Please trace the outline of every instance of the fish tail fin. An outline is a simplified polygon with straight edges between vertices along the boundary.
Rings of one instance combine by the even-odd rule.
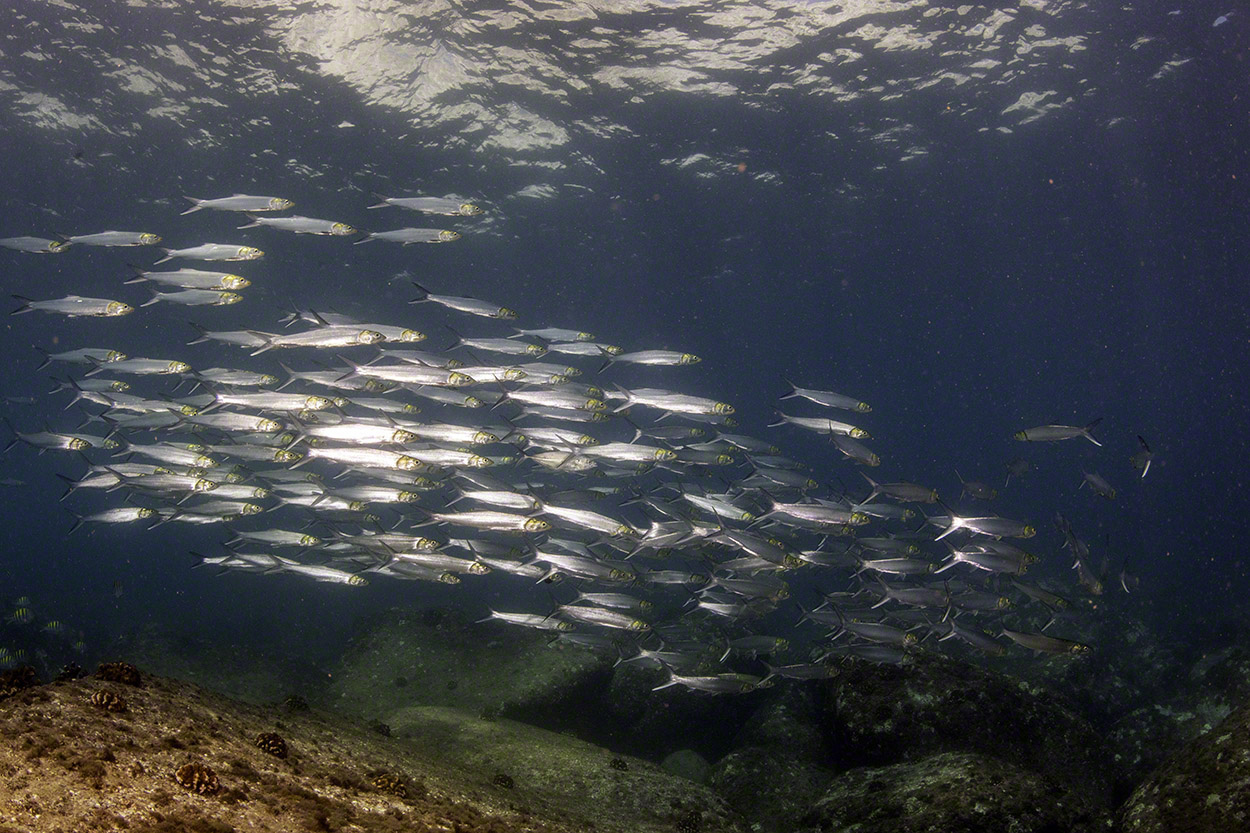
[[[62,495],[59,500],[63,501],[77,489],[80,484],[72,478],[71,478],[58,472],[56,476],[64,482],[65,482],[67,487],[65,491]]]
[[[262,332],[249,330],[248,332],[254,336],[263,339],[265,343],[248,355],[252,356],[257,356],[275,347],[274,339],[269,335]]]
[[[338,360],[351,367],[351,370],[337,379],[336,382],[344,381],[349,378],[355,377],[361,373],[363,366],[356,363],[346,358],[341,355],[337,355]]]
[[[153,296],[147,301],[139,305],[141,307],[147,307],[160,302],[163,293],[153,289]]]
[[[44,358],[43,362],[36,368],[37,371],[45,368],[52,362],[52,358],[50,352],[43,348],[36,345],[34,345],[34,349],[40,353]]]
[[[279,365],[287,374],[288,378],[281,384],[275,388],[275,391],[280,391],[287,387],[296,380],[297,376],[295,371],[284,363],[279,361]]]
[[[597,372],[602,373],[614,364],[614,356],[609,352],[600,348],[601,351],[604,357],[604,362],[599,368]]]
[[[22,302],[22,306],[10,313],[12,315],[17,315],[33,311],[33,303],[32,299],[20,295],[14,294],[11,297]]]
[[[192,203],[192,207],[180,213],[180,216],[197,212],[203,209],[203,200],[184,195],[184,198]]]
[[[765,427],[778,427],[786,424],[785,416],[780,411],[774,410],[774,414],[777,416],[776,421],[768,423]]]
[[[367,209],[377,209],[389,207],[390,203],[388,201],[389,198],[376,191],[371,191],[370,192],[378,202],[375,204],[367,206]]]
[[[631,407],[634,403],[634,395],[628,390],[617,384],[612,384],[617,393],[621,394],[625,397],[625,401],[619,406],[613,409],[612,413],[618,413]]]
[[[785,383],[790,386],[791,390],[789,393],[779,398],[781,400],[785,400],[799,397],[797,391],[797,387],[787,376],[783,375],[782,378]]]
[[[669,669],[670,679],[662,684],[652,688],[652,691],[658,691],[679,684],[672,673],[671,669]]]
[[[67,509],[66,511],[74,518],[74,522],[66,535],[71,534],[84,524],[85,517],[71,510]]]
[[[1100,424],[1103,418],[1099,417],[1083,427],[1081,435],[1098,447],[1102,447],[1102,443],[1097,440],[1092,434],[1092,430]]]
[[[861,471],[860,474],[869,483],[872,488],[872,491],[869,496],[862,501],[862,503],[870,503],[872,499],[880,493],[880,488],[878,483],[865,473]]]
[[[7,416],[0,417],[6,427],[13,435],[13,439],[7,444],[2,453],[6,453],[10,450],[22,439]]]
[[[126,263],[127,267],[134,273],[133,277],[123,282],[125,285],[134,284],[143,282],[147,280],[146,275],[146,270],[134,264]]]
[[[199,337],[187,343],[189,345],[197,344],[209,341],[208,333],[209,331],[204,327],[194,322],[187,321],[188,325],[195,329],[199,336]]]
[[[372,234],[365,234],[364,236],[354,242],[353,245],[359,245],[371,242],[376,239]]]
[[[415,281],[410,281],[415,288],[421,293],[420,297],[411,300],[407,303],[413,304],[425,302],[429,300],[429,291]]]
[[[238,229],[245,229],[259,227],[261,224],[256,216],[249,213],[246,215],[250,221],[250,222],[244,225],[236,227]]]
[[[166,255],[160,259],[156,261],[154,265],[166,262],[173,259],[172,250],[173,249],[163,248],[160,250]]]

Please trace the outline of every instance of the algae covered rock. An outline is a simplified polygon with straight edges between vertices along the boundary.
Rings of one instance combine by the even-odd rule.
[[[992,757],[973,753],[943,753],[914,762],[883,767],[854,769],[839,776],[794,829],[807,833],[819,831],[853,831],[857,833],[1061,833],[1093,833],[1110,829],[1106,814],[1058,782]]]
[[[711,767],[707,760],[696,751],[689,749],[681,749],[671,753],[664,757],[660,764],[661,769],[673,775],[701,784],[706,784],[710,774]]]
[[[1190,743],[1137,788],[1121,810],[1121,829],[1126,833],[1228,833],[1250,829],[1250,704],[1245,704],[1211,731]]]
[[[570,823],[515,807],[480,779],[478,772],[465,773],[442,760],[454,754],[448,744],[429,749],[376,735],[358,722],[311,710],[297,713],[278,707],[245,704],[195,686],[150,675],[145,667],[143,688],[126,688],[127,709],[117,713],[92,704],[95,694],[116,690],[117,684],[89,678],[28,687],[0,704],[0,831],[51,833],[124,830],[139,833],[291,833],[295,831],[328,830],[406,833],[437,830],[464,833],[584,833],[595,820],[592,808],[553,808]],[[256,743],[271,736],[280,729],[286,756],[273,755],[273,745]]]
[[[834,678],[823,685],[826,728],[835,760],[845,766],[882,764],[921,759],[939,752],[973,752],[985,754],[1050,777],[1104,804],[1110,799],[1108,756],[1103,738],[1055,695],[1015,679],[940,656],[924,655],[903,666],[850,663]]]
[[[766,692],[766,700],[758,707],[735,737],[735,749],[717,761],[708,784],[735,809],[767,831],[790,831],[809,807],[822,795],[835,774],[831,768],[812,686],[783,682]]]
[[[576,706],[595,697],[607,685],[610,660],[583,649],[558,644],[550,645],[551,634],[494,623],[476,624],[463,613],[443,610],[412,611],[392,610],[371,618],[363,625],[337,666],[323,700],[332,709],[367,718],[383,717],[393,711],[415,705],[450,706],[495,715],[513,717],[545,725],[564,726],[587,711]]]
[[[677,777],[644,760],[623,758],[607,750],[569,736],[506,719],[486,719],[450,707],[410,707],[388,715],[395,737],[423,749],[440,750],[440,762],[464,774],[464,779],[504,792],[542,817],[573,821],[593,820],[596,829],[626,833],[671,833],[679,823],[696,819],[699,833],[726,833],[743,830],[736,814],[713,792],[686,779]]]
[[[757,747],[747,746],[736,750],[719,760],[712,769],[708,785],[736,811],[752,821],[754,829],[790,833],[811,806],[822,797],[834,777],[834,772],[789,754],[779,747]]]
[[[827,740],[822,731],[820,710],[817,705],[813,686],[783,681],[773,687],[764,695],[767,699],[752,713],[734,740],[736,747],[754,746],[776,749],[790,757],[812,762],[828,762]]]

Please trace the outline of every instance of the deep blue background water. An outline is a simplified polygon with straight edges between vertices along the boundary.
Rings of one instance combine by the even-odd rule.
[[[572,140],[555,158],[592,159],[603,171],[573,189],[571,173],[550,200],[502,197],[543,181],[543,171],[488,154],[449,149],[395,113],[361,104],[353,90],[274,57],[278,69],[301,88],[256,103],[237,95],[210,128],[220,146],[188,148],[184,131],[152,121],[131,139],[73,130],[43,131],[9,118],[0,137],[0,236],[123,229],[155,231],[175,246],[218,240],[260,245],[269,257],[236,269],[255,281],[239,306],[186,311],[161,305],[120,320],[66,321],[36,313],[5,321],[0,386],[7,396],[36,396],[39,406],[5,405],[5,414],[24,430],[71,424],[30,347],[100,345],[194,364],[275,367],[276,358],[244,365],[241,353],[208,345],[188,346],[191,319],[212,329],[275,329],[289,302],[424,328],[447,340],[438,323],[452,321],[470,334],[497,335],[501,328],[403,305],[415,293],[398,274],[406,271],[433,290],[489,298],[521,311],[523,326],[574,326],[630,348],[668,347],[697,353],[703,364],[675,371],[619,370],[621,383],[667,385],[733,402],[746,432],[782,438],[786,449],[854,488],[860,476],[825,443],[795,429],[765,429],[787,376],[812,387],[847,391],[874,404],[863,422],[884,462],[873,477],[920,481],[954,497],[960,474],[1001,484],[1007,461],[1023,453],[1039,470],[1004,490],[996,509],[1034,522],[1060,573],[1065,565],[1050,518],[1059,509],[1115,568],[1127,554],[1143,580],[1139,598],[1108,602],[1142,606],[1160,629],[1241,614],[1247,589],[1246,424],[1248,235],[1245,19],[1212,29],[1204,10],[1187,8],[1182,18],[1111,11],[1083,59],[1093,94],[1006,136],[944,113],[961,109],[960,88],[840,107],[786,92],[765,109],[661,93],[640,106],[606,95],[579,102],[593,116],[630,124],[632,137]],[[18,446],[3,457],[3,474],[25,482],[0,492],[0,598],[34,595],[39,612],[85,628],[93,645],[147,621],[182,620],[190,631],[279,644],[314,656],[329,653],[357,616],[385,605],[449,597],[478,610],[498,584],[447,588],[378,581],[361,591],[277,577],[191,573],[189,550],[211,551],[221,532],[170,525],[151,531],[97,526],[70,536],[55,472],[78,475],[77,460]],[[423,224],[396,210],[366,211],[370,191],[464,195],[489,207],[489,219],[441,222],[466,234],[456,245],[406,248],[233,229],[234,218],[207,211],[181,218],[182,194],[273,193],[294,199],[299,213],[376,229]],[[5,289],[40,299],[75,292],[142,302],[144,289],[122,286],[127,262],[150,263],[152,251],[75,249],[54,258],[0,251]],[[1081,424],[1098,417],[1101,450],[1082,441],[1026,448],[1011,433],[1042,422]],[[1128,44],[1142,34],[1158,36],[1189,63],[1165,84],[1153,84]],[[135,22],[197,38],[226,36],[182,13],[122,10],[134,43],[145,35]],[[918,126],[929,152],[906,162],[869,136],[892,118]],[[91,87],[92,74],[70,62],[44,67],[49,92]],[[1077,490],[1083,469],[1102,472],[1121,492],[1113,504]],[[662,161],[705,152],[726,164],[706,179]],[[1158,454],[1148,478],[1140,482],[1128,462],[1140,432]],[[325,174],[307,180],[285,165],[294,158]],[[248,124],[254,114],[274,119],[270,127]]]

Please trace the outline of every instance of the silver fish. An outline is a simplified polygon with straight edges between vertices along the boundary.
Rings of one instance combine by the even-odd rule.
[[[1103,445],[1095,439],[1090,432],[1102,421],[1100,417],[1083,427],[1059,425],[1047,425],[1031,428],[1016,432],[1013,436],[1017,441],[1038,442],[1051,442],[1067,440],[1080,437],[1084,437],[1096,446]]]
[[[1141,435],[1137,435],[1137,439],[1139,444],[1139,451],[1134,454],[1130,459],[1132,465],[1141,472],[1141,477],[1144,478],[1149,471],[1154,454],[1147,443]]]
[[[258,259],[264,257],[264,252],[258,248],[231,244],[221,244],[210,243],[181,249],[162,249],[164,256],[155,263],[159,264],[172,259],[179,258],[212,261],[242,261]]]
[[[160,302],[174,303],[186,306],[219,306],[230,305],[243,300],[243,296],[234,292],[199,289],[187,289],[171,292],[154,292],[152,298],[139,306],[147,307]]]
[[[414,286],[422,293],[420,297],[410,300],[410,304],[430,302],[458,311],[483,317],[507,320],[516,319],[517,313],[513,310],[473,298],[435,294],[431,293],[420,285],[413,282]]]
[[[730,693],[746,693],[768,685],[764,679],[753,675],[733,673],[699,676],[680,675],[670,669],[668,681],[651,689],[656,691],[676,685],[695,690],[713,694]]]
[[[57,253],[65,251],[71,244],[65,241],[26,236],[6,238],[0,239],[0,247],[7,248],[18,251],[32,253]]]
[[[564,328],[552,327],[534,329],[523,329],[517,328],[512,338],[526,336],[539,338],[549,342],[592,342],[596,339],[593,334],[581,331]]]
[[[163,239],[158,235],[149,233],[114,231],[107,231],[99,233],[64,237],[68,244],[109,247],[128,246],[143,246],[154,245]]]
[[[655,366],[682,366],[694,364],[701,361],[700,357],[690,353],[667,350],[647,350],[621,354],[614,356],[608,356],[604,368],[616,362]]]
[[[229,273],[189,269],[182,269],[170,272],[159,272],[136,269],[136,276],[124,283],[131,284],[148,281],[165,285],[190,289],[211,290],[236,290],[246,288],[252,284],[248,279]]]
[[[1117,494],[1116,490],[1107,480],[1097,473],[1085,472],[1083,475],[1082,485],[1087,485],[1099,496],[1110,500],[1114,500]]]
[[[485,212],[475,204],[448,198],[426,197],[393,198],[384,196],[375,192],[374,196],[380,201],[376,204],[368,206],[369,209],[377,209],[392,206],[430,214],[437,214],[449,216],[476,216]]]
[[[209,199],[199,199],[187,196],[185,198],[192,203],[192,207],[181,213],[185,215],[206,209],[228,211],[257,212],[268,211],[283,211],[294,207],[294,202],[285,198],[262,196],[253,196],[241,194],[234,194],[228,197]]]
[[[865,413],[871,412],[871,405],[855,398],[832,392],[803,388],[797,386],[788,379],[785,380],[791,386],[791,392],[781,397],[782,400],[800,397],[823,406]]]
[[[377,240],[396,242],[406,245],[425,243],[442,243],[451,242],[460,239],[461,235],[456,231],[424,228],[402,228],[394,230],[369,233],[364,239],[356,241],[356,245]]]
[[[1089,646],[1069,640],[1052,637],[1043,634],[1025,633],[1010,630],[1003,628],[1000,633],[1022,646],[1038,652],[1057,654],[1078,654],[1087,653],[1091,650]]]
[[[358,233],[355,228],[345,223],[298,216],[267,218],[248,215],[251,222],[237,228],[242,229],[264,226],[297,233],[330,236],[348,236]]]
[[[129,314],[134,311],[134,307],[127,303],[106,299],[94,298],[75,295],[69,295],[59,299],[37,301],[18,295],[12,296],[24,304],[10,314],[16,315],[37,310],[60,314],[70,317],[115,317]]]

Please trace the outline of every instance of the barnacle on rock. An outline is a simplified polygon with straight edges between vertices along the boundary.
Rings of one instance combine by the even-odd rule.
[[[283,705],[289,710],[293,712],[304,712],[309,710],[309,705],[304,698],[297,694],[291,694],[283,700]]]
[[[96,707],[112,712],[120,712],[125,711],[127,707],[124,699],[121,695],[109,690],[102,689],[93,693],[89,699],[89,702]]]
[[[62,667],[61,671],[55,676],[54,681],[59,682],[64,682],[79,679],[86,676],[86,672],[77,663],[71,662]]]
[[[129,685],[138,687],[142,685],[141,677],[137,668],[129,663],[121,661],[114,661],[100,664],[95,675],[97,679]]]
[[[220,789],[220,784],[216,773],[206,765],[198,762],[185,764],[175,772],[175,779],[182,787],[202,795],[211,795],[217,793]]]
[[[497,773],[493,779],[493,784],[506,789],[511,789],[516,785],[512,777],[504,773]]]
[[[288,753],[287,745],[284,739],[276,733],[272,732],[266,732],[258,735],[255,740],[255,745],[262,750],[273,756],[280,758],[286,758]]]
[[[628,764],[624,759],[618,758],[613,758],[610,762],[610,767],[619,771],[624,771],[628,770]]]
[[[698,833],[702,825],[702,812],[695,810],[687,813],[678,818],[675,825],[677,833]]]
[[[24,689],[39,685],[40,681],[34,669],[29,666],[23,666],[0,672],[0,701]]]
[[[389,773],[384,773],[376,776],[372,781],[373,786],[379,791],[393,795],[400,798],[407,798],[407,787],[402,779]]]

